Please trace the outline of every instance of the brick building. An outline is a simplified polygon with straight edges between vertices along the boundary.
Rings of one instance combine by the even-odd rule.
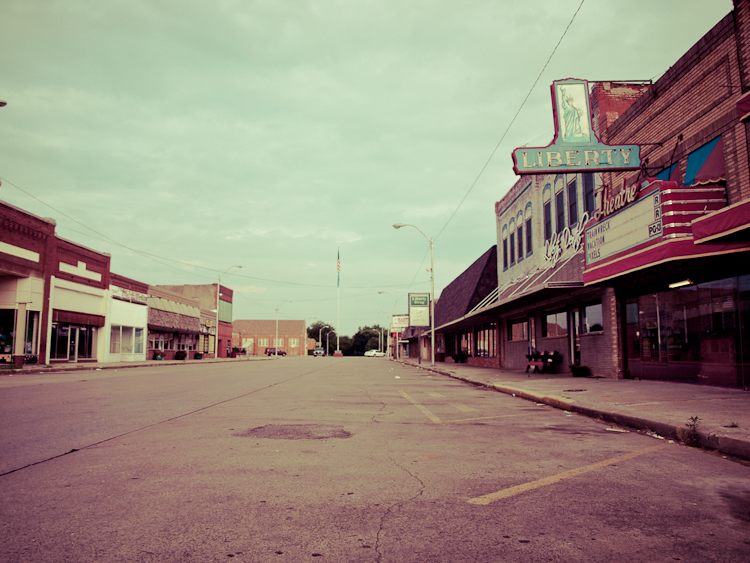
[[[605,172],[604,184],[610,187],[599,195],[605,205],[630,192],[629,203],[613,213],[605,213],[587,226],[584,243],[593,250],[586,254],[584,280],[586,287],[602,287],[612,294],[613,303],[606,311],[615,334],[611,352],[613,368],[619,376],[743,386],[750,384],[750,291],[750,162],[748,156],[748,101],[750,97],[750,1],[735,0],[735,10],[724,18],[600,133],[603,141],[610,143],[637,143],[643,147],[644,169],[640,172]],[[591,95],[594,100],[607,98],[611,83],[596,84]],[[644,229],[636,235],[642,217]]]
[[[277,348],[290,356],[307,355],[308,343],[305,320],[278,320],[278,341],[277,337],[277,320],[235,320],[233,324],[234,329],[240,336],[241,346],[248,355],[263,355],[266,348]]]
[[[48,358],[48,349],[50,313],[49,304],[51,281],[57,266],[54,257],[56,253],[55,221],[33,215],[7,203],[0,202],[0,362],[20,365],[24,362],[46,362]],[[23,334],[24,338],[16,338],[16,334]]]
[[[225,358],[230,356],[232,347],[233,291],[225,286],[217,284],[202,284],[198,285],[162,285],[156,286],[195,300],[199,308],[208,311],[213,311],[213,321],[206,316],[203,331],[204,336],[201,340],[202,344],[201,349],[204,354],[212,354],[214,350],[214,344],[206,334],[206,329],[211,330],[215,340],[217,327],[218,329],[218,343],[216,347],[218,351],[218,357]],[[214,326],[216,317],[217,291],[219,295],[219,319],[218,327]]]
[[[633,377],[745,386],[750,382],[750,208],[750,0],[736,0],[734,9],[654,83],[595,83],[586,102],[592,110],[591,126],[600,141],[610,146],[640,146],[640,169],[523,176],[496,206],[498,237],[498,289],[487,300],[463,316],[465,339],[470,342],[482,320],[497,319],[498,367],[523,368],[530,350],[557,352],[557,371],[567,372],[570,364],[585,364],[595,374],[616,378]],[[580,163],[583,156],[573,149],[562,156],[554,152],[559,162]],[[539,167],[545,149],[539,149]],[[465,347],[471,357],[475,348]]]

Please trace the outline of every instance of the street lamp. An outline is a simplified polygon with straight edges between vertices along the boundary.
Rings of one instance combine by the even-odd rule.
[[[394,349],[394,359],[398,360],[399,356],[398,335],[395,340]],[[378,294],[386,294],[390,296],[395,300],[396,314],[398,314],[398,299],[388,292],[379,291]],[[399,334],[398,329],[396,334]]]
[[[420,232],[430,243],[431,261],[431,266],[430,270],[431,278],[431,297],[430,301],[431,331],[431,365],[435,367],[435,339],[434,316],[434,244],[434,239],[429,237],[416,226],[409,224],[398,223],[393,225],[394,229],[397,229],[409,226],[414,228]]]
[[[378,312],[384,315],[386,319],[386,327],[381,327],[381,336],[383,336],[382,348],[383,349],[379,350],[385,352],[387,345],[386,339],[384,338],[384,334],[382,334],[389,324],[389,320],[390,316],[386,313],[382,311],[379,310]],[[389,339],[390,337],[390,332],[389,334]]]
[[[235,268],[241,269],[243,267],[240,265],[235,265],[228,268],[221,274],[218,277],[218,281],[216,295],[216,324],[215,331],[216,329],[215,338],[215,358],[219,358],[219,307],[220,291],[221,279],[223,275],[227,273],[230,269]]]
[[[276,312],[276,335],[274,345],[274,356],[277,357],[278,355],[278,327],[279,309],[283,304],[287,302],[292,302],[288,300],[286,300],[281,302],[278,307],[275,308]]]

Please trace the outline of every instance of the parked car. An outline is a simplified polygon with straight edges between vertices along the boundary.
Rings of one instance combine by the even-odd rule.
[[[278,350],[278,353],[275,348],[266,348],[264,353],[268,356],[278,355],[279,356],[285,356],[286,352],[282,350]]]
[[[365,351],[364,355],[368,357],[381,357],[385,356],[385,353],[377,350],[372,349],[374,350]]]
[[[313,353],[314,356],[326,356],[326,352],[324,348],[322,347],[316,347]]]

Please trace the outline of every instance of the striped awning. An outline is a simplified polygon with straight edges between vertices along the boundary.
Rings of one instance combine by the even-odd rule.
[[[689,154],[688,159],[687,166],[685,175],[684,186],[690,187],[699,185],[714,184],[726,179],[724,160],[723,141],[721,135]]]

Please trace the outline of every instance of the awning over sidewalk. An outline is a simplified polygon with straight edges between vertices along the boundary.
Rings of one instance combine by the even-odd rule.
[[[583,268],[583,252],[577,254],[551,268],[534,270],[502,287],[498,288],[497,299],[489,303],[483,302],[463,316],[436,328],[436,332],[445,332],[471,326],[485,319],[495,318],[503,309],[514,307],[526,307],[530,300],[536,301],[570,294],[571,289],[578,289],[583,288],[582,272]]]
[[[693,221],[691,225],[695,245],[720,240],[722,242],[733,242],[750,241],[750,201],[745,201],[722,209]]]

